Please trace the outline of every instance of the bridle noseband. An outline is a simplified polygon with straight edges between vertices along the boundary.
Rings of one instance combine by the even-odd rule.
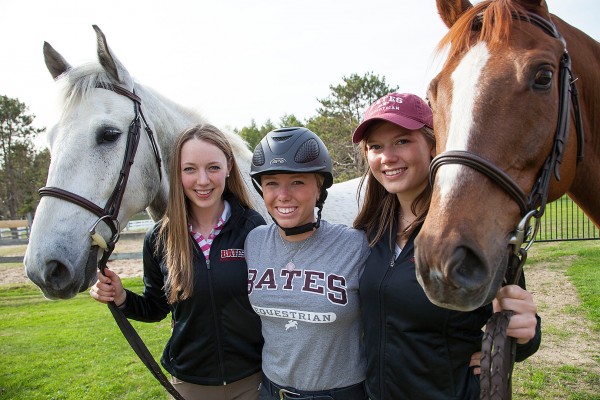
[[[162,180],[161,159],[158,147],[155,140],[154,135],[143,114],[141,107],[141,100],[135,93],[116,85],[103,83],[96,88],[109,90],[132,100],[134,105],[134,117],[129,126],[124,157],[120,173],[112,193],[103,209],[89,200],[69,191],[56,187],[44,187],[39,190],[40,197],[47,196],[55,197],[75,204],[95,214],[98,218],[89,231],[92,241],[92,245],[97,245],[103,249],[103,255],[98,265],[102,272],[119,238],[120,230],[118,215],[128,180],[131,167],[134,161],[140,139],[142,122],[150,141],[157,165],[159,174],[159,180]],[[96,227],[102,220],[111,230],[111,239],[107,242],[96,231]]]
[[[526,252],[533,243],[540,219],[544,213],[552,174],[560,181],[559,170],[567,140],[569,131],[569,122],[571,101],[574,109],[578,145],[577,160],[578,164],[583,159],[583,127],[578,100],[578,94],[571,70],[571,60],[566,48],[566,42],[553,23],[533,13],[522,14],[514,13],[513,18],[531,23],[541,29],[549,35],[562,41],[564,49],[560,62],[559,83],[559,108],[557,126],[552,150],[545,161],[540,174],[530,194],[527,197],[518,184],[504,171],[491,162],[476,154],[467,151],[455,150],[446,151],[436,156],[432,161],[430,168],[429,179],[432,186],[438,169],[443,165],[454,164],[461,164],[476,170],[484,175],[501,187],[519,206],[522,219],[518,225],[509,242],[513,247],[513,254],[521,259],[520,266],[514,271],[507,270],[507,276],[504,282],[511,283],[519,280],[520,270],[525,261]],[[531,218],[535,219],[534,230],[531,225]],[[474,23],[481,24],[481,15]],[[527,239],[528,243],[525,248],[520,248]]]

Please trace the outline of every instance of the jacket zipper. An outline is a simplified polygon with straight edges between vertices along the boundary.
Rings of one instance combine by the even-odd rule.
[[[214,299],[214,295],[212,283],[211,269],[210,264],[210,259],[206,259],[207,273],[208,279],[209,291],[211,299],[211,307],[212,307],[215,326],[216,337],[218,353],[220,369],[222,375],[223,385],[227,384],[225,377],[224,363],[222,351],[222,347],[220,335],[219,323],[217,315],[217,311]],[[213,249],[214,243],[215,245],[216,237],[211,246],[211,254]]]
[[[387,279],[389,273],[394,266],[395,262],[394,253],[393,253],[390,261],[389,266],[384,275],[379,288],[380,302],[381,305],[380,310],[380,319],[381,323],[380,330],[380,344],[379,353],[380,375],[379,379],[380,385],[380,397],[384,398],[385,395],[384,390],[384,365],[385,343],[386,343],[385,338],[386,337],[385,330],[386,324],[385,319],[385,315],[383,311],[384,307],[384,294],[383,287]]]

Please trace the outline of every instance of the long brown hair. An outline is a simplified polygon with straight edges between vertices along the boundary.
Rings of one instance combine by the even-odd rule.
[[[173,150],[173,156],[170,161],[169,177],[170,181],[168,202],[165,214],[160,223],[155,250],[157,256],[163,256],[168,270],[168,277],[164,287],[170,304],[187,299],[192,295],[194,278],[193,267],[193,255],[191,239],[188,228],[188,222],[190,218],[190,210],[189,201],[184,194],[181,177],[181,150],[184,144],[192,139],[197,139],[214,145],[224,153],[231,170],[225,183],[224,196],[229,194],[235,197],[242,206],[252,208],[252,202],[246,186],[236,162],[230,143],[222,132],[217,128],[208,124],[200,124],[186,130],[180,134]]]
[[[362,188],[366,183],[363,203],[353,224],[353,228],[365,231],[370,245],[374,246],[387,231],[391,243],[395,242],[392,237],[393,226],[399,215],[401,207],[396,194],[387,192],[383,185],[376,180],[367,162],[367,168],[361,178],[358,189],[358,193],[362,192]],[[400,234],[406,237],[410,235],[418,225],[423,222],[428,211],[431,198],[431,187],[429,181],[424,189],[411,204],[411,212],[418,217]],[[369,126],[360,144],[363,158],[367,160],[367,140],[370,133],[379,123],[374,123]],[[427,141],[435,146],[435,137],[432,129],[425,126],[418,130],[423,134]]]

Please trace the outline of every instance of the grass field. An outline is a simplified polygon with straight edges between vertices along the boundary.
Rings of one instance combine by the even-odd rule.
[[[545,399],[596,400],[600,398],[600,241],[582,241],[578,242],[556,242],[535,244],[530,251],[530,255],[525,266],[525,273],[528,280],[528,289],[533,290],[534,299],[538,307],[538,312],[542,317],[542,344],[539,351],[526,361],[515,365],[513,385],[513,399]],[[569,287],[572,291],[573,298],[568,297]]]
[[[149,373],[122,336],[107,307],[92,300],[86,292],[69,301],[46,301],[32,284],[19,285],[5,285],[0,288],[0,399],[149,399],[166,398],[164,390]],[[142,324],[132,322],[157,360],[170,333],[169,321],[153,324]],[[126,286],[141,291],[141,279],[124,280]]]
[[[122,336],[106,306],[92,300],[84,293],[69,301],[46,301],[32,284],[13,285],[0,285],[0,399],[166,399],[166,393],[146,369]],[[562,399],[583,400],[600,399],[600,354],[597,341],[600,336],[600,241],[535,244],[526,265],[527,277],[534,276],[536,270],[544,268],[544,274],[552,273],[562,278],[547,288],[541,287],[535,290],[541,295],[547,290],[551,296],[565,282],[575,286],[580,303],[574,304],[563,304],[555,311],[556,306],[541,300],[538,309],[542,317],[543,343],[559,348],[569,346],[573,338],[596,347],[590,356],[593,363],[583,364],[569,361],[550,360],[541,357],[542,350],[526,361],[515,366],[513,389],[515,399]],[[133,321],[134,325],[154,355],[159,359],[170,330],[169,321],[153,324],[144,324]],[[591,330],[573,332],[548,316],[554,311],[577,322],[583,320]],[[124,279],[125,286],[141,292],[141,278]]]

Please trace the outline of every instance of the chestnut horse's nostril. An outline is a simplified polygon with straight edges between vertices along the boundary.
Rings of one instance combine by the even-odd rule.
[[[48,262],[46,271],[45,272],[45,282],[48,287],[55,291],[61,291],[68,287],[68,286],[72,285],[72,271],[65,265],[57,261],[52,261]]]
[[[461,246],[456,248],[452,255],[448,260],[446,266],[446,272],[447,278],[454,286],[470,290],[476,290],[487,283],[488,274],[486,265],[484,260],[483,260],[468,248]]]

